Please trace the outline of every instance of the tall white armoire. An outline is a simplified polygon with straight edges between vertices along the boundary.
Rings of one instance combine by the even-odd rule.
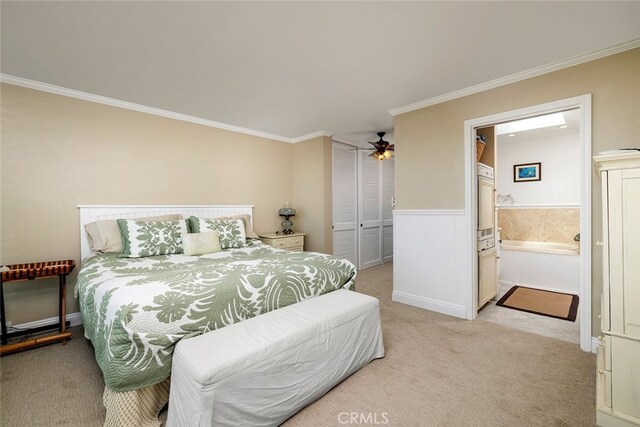
[[[603,284],[601,326],[602,332],[597,360],[597,383],[596,396],[597,424],[601,426],[640,426],[640,151],[620,151],[594,156],[602,181],[603,217]]]

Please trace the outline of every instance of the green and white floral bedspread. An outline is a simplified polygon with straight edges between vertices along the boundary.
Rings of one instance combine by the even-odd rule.
[[[91,340],[107,386],[116,391],[128,391],[155,384],[169,377],[173,347],[180,339],[201,334],[276,309],[341,288],[354,289],[356,269],[349,261],[318,253],[282,251],[252,240],[247,247],[200,256],[169,255],[141,258],[122,258],[115,254],[97,255],[86,259],[79,275],[76,289],[79,298],[86,336]]]

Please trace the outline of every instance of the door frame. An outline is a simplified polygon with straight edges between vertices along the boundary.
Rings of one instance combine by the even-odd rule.
[[[591,215],[592,199],[591,195],[592,185],[592,151],[591,94],[579,96],[467,120],[464,122],[465,172],[465,216],[470,244],[468,248],[472,275],[471,285],[467,288],[466,309],[468,319],[476,319],[478,311],[478,269],[476,228],[477,230],[477,194],[476,181],[477,167],[475,141],[475,129],[533,116],[579,108],[580,118],[579,140],[580,144],[580,231],[581,235],[580,244],[580,348],[584,351],[592,352],[592,320],[591,316],[592,292],[592,274],[591,270],[592,260],[592,220]]]

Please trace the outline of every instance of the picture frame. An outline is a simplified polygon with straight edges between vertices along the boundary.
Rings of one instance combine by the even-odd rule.
[[[530,163],[514,165],[514,182],[522,182],[541,181],[541,162],[535,163]]]

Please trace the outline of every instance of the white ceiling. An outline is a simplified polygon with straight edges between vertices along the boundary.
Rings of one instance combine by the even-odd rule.
[[[291,138],[321,130],[334,133],[334,139],[350,142],[374,141],[376,131],[391,130],[393,122],[388,110],[523,71],[640,38],[640,2],[272,2],[1,2],[1,73]]]

